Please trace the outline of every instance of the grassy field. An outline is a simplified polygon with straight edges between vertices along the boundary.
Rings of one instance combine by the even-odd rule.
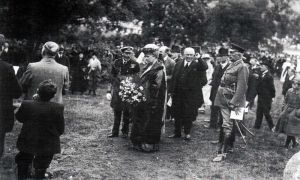
[[[281,146],[283,145],[285,136],[272,133],[268,128],[265,120],[261,129],[255,132],[255,137],[247,137],[248,147],[244,148],[243,140],[238,136],[234,153],[229,155],[226,161],[219,163],[213,163],[211,160],[216,156],[217,146],[210,143],[212,140],[216,140],[219,133],[215,130],[203,128],[205,123],[203,120],[208,118],[209,111],[204,115],[200,114],[194,124],[192,131],[192,142],[186,142],[181,139],[176,140],[165,138],[173,132],[173,122],[167,122],[166,127],[166,133],[162,137],[160,152],[149,154],[133,151],[129,139],[116,138],[112,139],[106,137],[110,132],[113,121],[113,114],[108,102],[105,98],[105,87],[98,89],[98,96],[94,97],[89,96],[69,95],[65,96],[65,106],[66,130],[61,139],[62,143],[62,154],[56,155],[49,169],[54,175],[54,179],[138,179],[162,179],[169,180],[184,179],[188,180],[203,179],[281,179],[284,167],[289,158],[300,149],[286,151]],[[14,155],[18,152],[15,148],[16,140],[18,134],[20,130],[21,124],[16,123],[13,132],[8,134],[6,145],[6,153],[1,162],[0,175],[0,179],[14,179],[15,175]],[[280,83],[276,82],[277,92],[277,96],[272,108],[272,115],[276,123],[281,108],[282,100]],[[255,119],[255,107],[247,116],[246,125],[252,129]]]

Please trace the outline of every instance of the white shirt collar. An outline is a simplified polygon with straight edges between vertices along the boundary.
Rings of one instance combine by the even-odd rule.
[[[191,63],[192,62],[187,62],[185,59],[184,64],[184,66],[188,65],[188,67]]]

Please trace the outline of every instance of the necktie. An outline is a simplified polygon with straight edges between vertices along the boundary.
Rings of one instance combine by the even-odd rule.
[[[188,63],[186,63],[184,67],[184,70],[187,70],[188,66]]]

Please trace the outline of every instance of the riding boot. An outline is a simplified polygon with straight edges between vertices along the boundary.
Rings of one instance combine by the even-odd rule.
[[[220,128],[219,137],[219,141],[218,150],[218,154],[222,154],[222,151],[224,143],[224,132],[222,127]]]

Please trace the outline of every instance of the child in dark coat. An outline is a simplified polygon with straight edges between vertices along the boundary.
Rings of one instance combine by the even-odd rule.
[[[31,100],[22,102],[21,106],[16,115],[17,120],[23,124],[17,143],[17,147],[20,151],[15,158],[18,168],[18,179],[24,179],[30,177],[29,167],[32,162],[35,170],[35,178],[41,179],[45,178],[46,169],[48,168],[52,160],[54,154],[60,153],[60,137],[64,131],[64,106],[50,101],[54,96],[57,90],[56,85],[51,82],[51,80],[47,80],[40,83],[35,100]]]

